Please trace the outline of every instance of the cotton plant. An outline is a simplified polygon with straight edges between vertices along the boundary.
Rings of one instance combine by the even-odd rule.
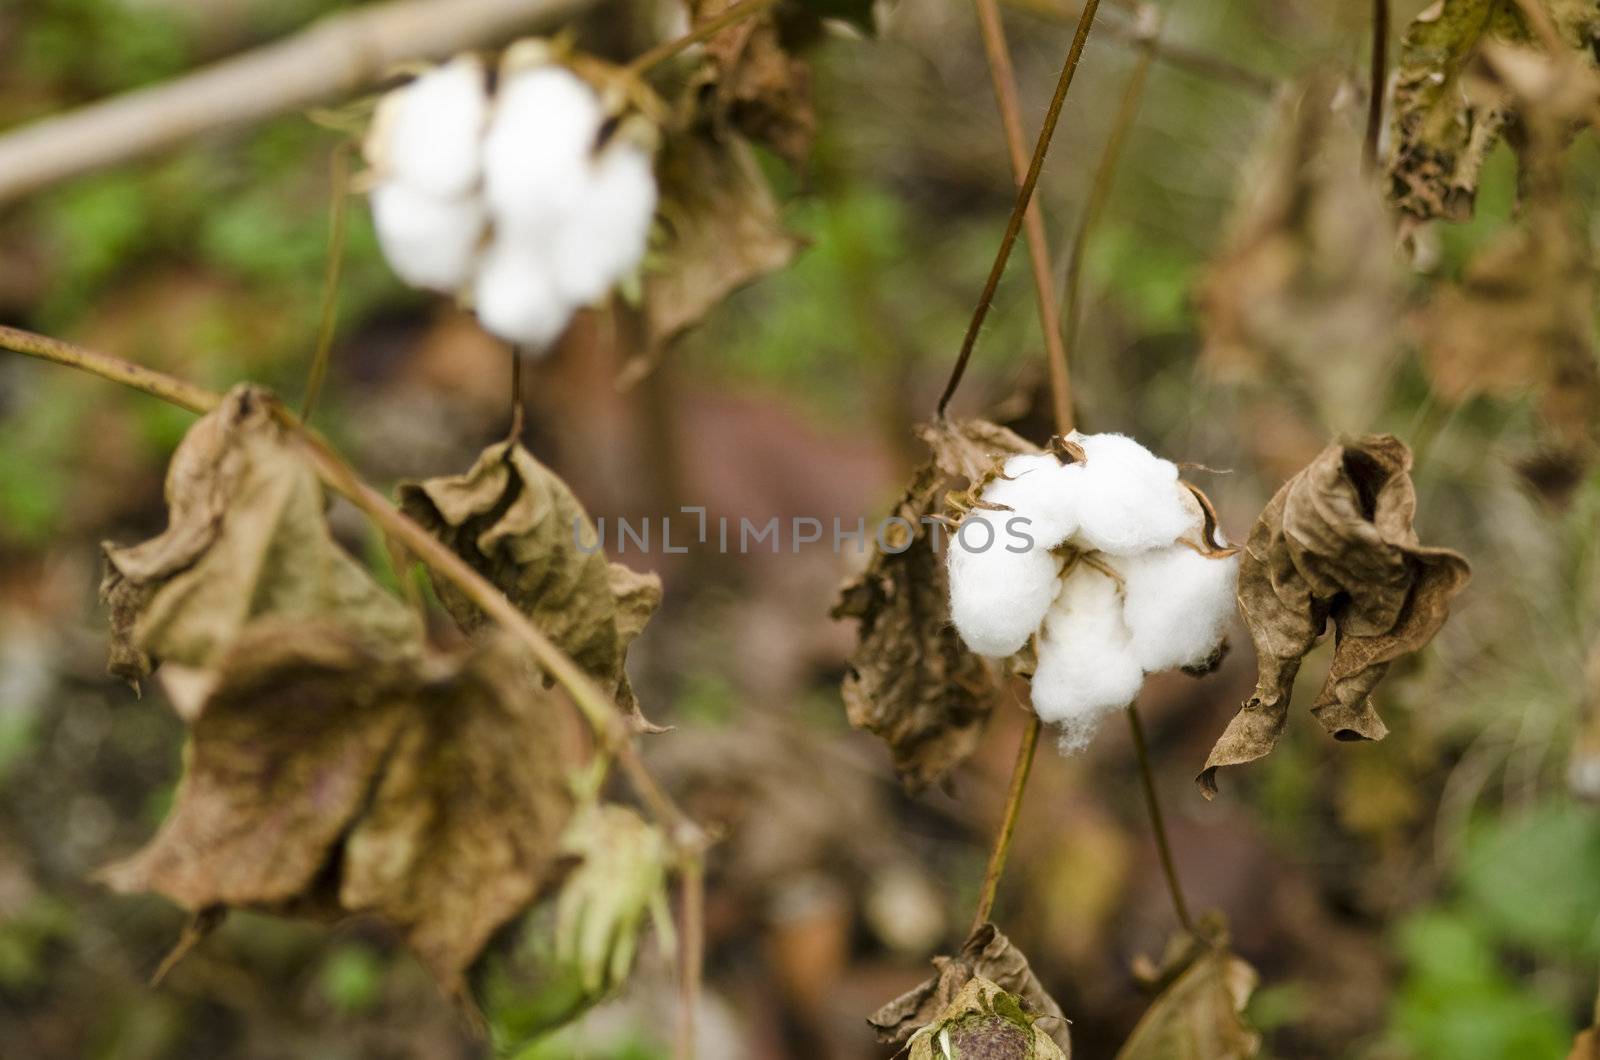
[[[1105,715],[1133,703],[1147,674],[1177,668],[1203,672],[1220,656],[1228,618],[1234,610],[1237,555],[1219,536],[1207,501],[1179,478],[1178,467],[1122,434],[1073,434],[1043,453],[1013,456],[983,485],[952,537],[947,558],[953,623],[967,646],[980,655],[1005,659],[1033,646],[1032,702],[1040,718],[1059,727],[1064,752],[1082,748]]]
[[[394,272],[410,286],[463,297],[488,331],[535,354],[547,352],[579,308],[601,302],[616,285],[636,272],[644,255],[658,196],[653,168],[656,128],[640,114],[619,115],[620,104],[556,58],[546,42],[529,40],[507,50],[491,93],[487,66],[475,55],[463,55],[425,72],[381,98],[363,149],[372,171],[370,201],[380,246]]]

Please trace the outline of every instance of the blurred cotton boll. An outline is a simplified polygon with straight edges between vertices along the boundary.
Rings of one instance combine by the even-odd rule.
[[[383,98],[366,146],[367,157],[382,178],[400,182],[413,190],[442,198],[462,197],[473,191],[482,173],[482,133],[488,110],[484,67],[475,56],[462,56],[424,74]]]
[[[572,305],[556,293],[551,268],[538,252],[520,243],[502,238],[496,241],[485,255],[477,275],[474,290],[476,312],[483,327],[500,338],[528,347],[530,353],[542,353],[561,335],[571,315]]]
[[[470,280],[477,251],[485,229],[485,211],[477,198],[444,199],[420,192],[401,182],[385,182],[372,189],[371,200],[375,226],[383,253],[392,268],[409,285],[453,294]]]
[[[513,74],[499,91],[484,145],[485,194],[496,225],[526,239],[548,239],[574,214],[593,178],[589,162],[604,116],[598,97],[592,88],[563,66],[547,65]]]
[[[574,303],[589,304],[600,300],[619,279],[636,269],[644,254],[658,197],[651,153],[638,143],[614,142],[605,148],[591,166],[591,178],[571,214],[558,227],[552,250],[558,290]]]

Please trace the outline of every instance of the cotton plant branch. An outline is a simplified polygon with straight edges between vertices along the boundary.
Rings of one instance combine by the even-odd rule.
[[[367,515],[387,537],[450,582],[500,626],[521,641],[536,661],[564,690],[592,728],[603,750],[610,754],[677,851],[685,901],[680,976],[686,1007],[679,1033],[681,1058],[692,1057],[694,1005],[698,997],[702,942],[695,937],[703,923],[703,856],[710,839],[659,785],[637,752],[630,723],[588,675],[482,575],[365,481],[318,435],[281,403],[273,410],[278,419],[290,430],[322,482]],[[222,395],[180,379],[84,347],[15,328],[0,326],[0,348],[89,372],[202,414],[219,406]]]
[[[174,80],[130,92],[0,134],[0,205],[71,177],[126,162],[227,127],[243,125],[347,95],[379,81],[405,60],[439,58],[553,25],[589,8],[595,0],[392,0],[386,3],[331,15],[282,40],[214,64]]]
[[[1368,113],[1363,146],[1363,166],[1369,172],[1375,171],[1378,161],[1378,147],[1381,133],[1388,69],[1387,54],[1391,22],[1389,0],[1373,0],[1371,35]]]

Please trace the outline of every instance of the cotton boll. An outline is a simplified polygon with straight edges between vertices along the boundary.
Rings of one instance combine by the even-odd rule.
[[[524,236],[549,239],[577,205],[591,179],[590,157],[603,117],[600,102],[593,89],[564,66],[546,65],[516,73],[501,87],[484,143],[485,193],[496,224]]]
[[[1234,608],[1238,564],[1237,557],[1209,558],[1180,543],[1158,550],[1113,561],[1124,579],[1124,614],[1140,665],[1147,672],[1205,664],[1219,647]]]
[[[414,81],[386,95],[380,103],[367,150],[368,156],[383,178],[407,184],[417,191],[444,198],[466,195],[478,181],[481,173],[481,138],[488,106],[483,65],[473,56],[461,56],[418,77]]]
[[[1027,531],[1039,546],[1046,549],[1056,547],[1077,530],[1081,477],[1085,468],[1077,464],[1062,465],[1054,456],[1047,454],[1021,454],[1010,458],[1003,467],[1003,476],[995,479],[984,489],[983,500],[1004,505],[1028,520]]]
[[[1032,702],[1040,719],[1060,726],[1062,751],[1078,750],[1088,742],[1101,718],[1134,702],[1142,685],[1144,672],[1137,659],[1128,627],[1124,624],[1122,603],[1116,582],[1102,572],[1081,563],[1069,576],[1048,612],[1038,647],[1038,664],[1032,680]]]
[[[630,143],[611,143],[592,165],[591,180],[569,216],[557,227],[551,253],[558,291],[576,304],[591,304],[602,298],[616,282],[637,267],[643,256],[656,204],[657,193],[651,154],[641,146]]]
[[[1073,436],[1086,452],[1079,501],[1079,528],[1074,542],[1089,550],[1097,550],[1116,555],[1128,555],[1168,545],[1190,529],[1191,513],[1185,502],[1188,491],[1179,484],[1176,465],[1160,458],[1132,439],[1116,434]]]
[[[386,259],[398,275],[412,286],[453,293],[470,280],[473,260],[486,224],[482,205],[474,198],[444,199],[416,191],[410,185],[391,181],[375,186],[370,197],[376,231]]]
[[[534,249],[501,236],[484,257],[475,282],[475,307],[479,320],[486,329],[507,341],[527,346],[533,354],[543,353],[563,332],[571,316],[573,306],[557,294],[549,267]]]
[[[950,539],[948,563],[952,619],[966,646],[980,655],[1004,657],[1022,648],[1039,626],[1059,588],[1060,559],[1038,547],[1011,552],[1023,545],[1006,526],[1012,514],[978,509],[970,513]]]

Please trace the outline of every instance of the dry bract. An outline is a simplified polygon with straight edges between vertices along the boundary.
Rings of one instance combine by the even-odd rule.
[[[785,50],[776,18],[769,12],[738,22],[715,35],[704,46],[710,69],[703,90],[712,97],[716,116],[757,141],[765,142],[793,164],[802,164],[808,155],[817,128],[811,93],[811,75],[808,63]],[[698,23],[712,19],[734,5],[734,0],[695,0],[689,5],[691,21]]]
[[[1391,435],[1370,435],[1342,444],[1333,444],[1279,490],[1260,515],[1244,548],[1237,596],[1257,652],[1258,687],[1213,747],[1198,781],[1206,795],[1214,794],[1216,769],[1260,759],[1274,748],[1285,724],[1292,687],[1302,661],[1331,621],[1334,631],[1334,653],[1325,684],[1311,709],[1329,733],[1340,739],[1381,739],[1387,731],[1368,698],[1393,661],[1424,646],[1445,622],[1450,599],[1465,586],[1470,574],[1466,561],[1452,550],[1420,546],[1413,524],[1416,506],[1409,448]]]
[[[1207,938],[1187,937],[1175,945],[1158,979],[1165,986],[1116,1055],[1117,1060],[1248,1060],[1258,1054],[1261,1038],[1243,1021],[1242,1014],[1259,979],[1254,969],[1230,951],[1222,925],[1202,922],[1200,929]]]
[[[1065,1060],[1070,1055],[1037,1025],[1037,1018],[1026,1011],[1021,1000],[980,975],[967,982],[934,1021],[920,1030],[908,1044],[910,1060]]]

